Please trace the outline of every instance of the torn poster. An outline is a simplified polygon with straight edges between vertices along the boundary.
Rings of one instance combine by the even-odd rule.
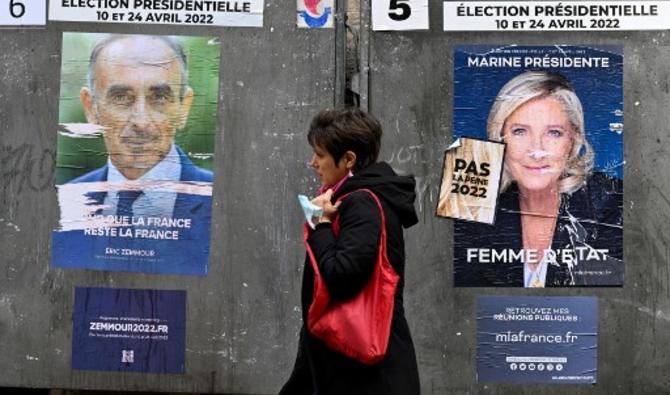
[[[297,26],[301,28],[332,28],[334,25],[334,21],[335,5],[334,0],[297,0]]]
[[[52,261],[56,267],[172,274],[206,275],[208,262],[212,198],[214,145],[216,130],[220,50],[218,40],[204,37],[184,37],[75,33],[64,33],[56,179],[60,212],[59,228],[53,232]]]
[[[477,382],[579,384],[594,384],[597,380],[598,311],[597,297],[529,297],[507,296],[481,296],[477,300]]]
[[[473,45],[456,47],[454,53],[454,139],[466,135],[506,143],[501,185],[494,225],[454,220],[454,273],[456,286],[550,287],[559,286],[621,286],[623,282],[623,85],[623,48],[619,46],[506,46]]]
[[[463,137],[456,140],[445,153],[442,179],[436,215],[490,224],[494,223],[498,193],[502,171],[502,166],[505,148],[505,144],[498,141],[488,141]]]
[[[186,291],[173,290],[123,289],[76,287],[73,314],[72,369],[164,373],[184,373],[185,358],[186,306]]]

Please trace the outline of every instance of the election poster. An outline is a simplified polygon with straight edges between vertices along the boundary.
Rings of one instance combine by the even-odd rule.
[[[442,181],[440,190],[436,215],[444,217],[457,218],[490,224],[494,223],[498,193],[502,171],[502,165],[504,156],[505,144],[497,141],[488,141],[462,137],[456,140],[445,153]]]
[[[185,369],[186,291],[167,290],[125,289],[76,287],[73,314],[72,369],[110,371],[164,373],[184,373]]]
[[[59,227],[52,234],[52,264],[57,267],[186,275],[206,275],[208,265],[213,183],[214,145],[217,128],[217,111],[220,49],[218,40],[206,37],[184,37],[75,33],[64,33],[59,114],[56,180],[60,213]]]
[[[477,382],[573,384],[593,384],[597,382],[598,320],[597,297],[529,297],[507,296],[481,296],[477,302]]]
[[[454,139],[465,136],[503,142],[505,146],[501,183],[494,223],[488,224],[454,220],[454,277],[456,286],[540,287],[597,286],[622,286],[624,273],[623,256],[623,48],[619,46],[522,46],[468,45],[454,48]]]

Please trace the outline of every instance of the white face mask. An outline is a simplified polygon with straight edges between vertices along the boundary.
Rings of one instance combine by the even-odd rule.
[[[315,226],[312,220],[315,217],[319,217],[323,215],[323,208],[316,205],[312,204],[310,200],[307,196],[303,195],[298,195],[298,199],[303,211],[306,220],[310,227],[314,230]]]

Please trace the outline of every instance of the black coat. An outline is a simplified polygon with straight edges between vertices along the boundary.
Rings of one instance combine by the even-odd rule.
[[[405,257],[404,248],[403,227],[410,227],[418,222],[413,204],[415,199],[414,178],[397,176],[387,163],[377,163],[362,170],[346,181],[332,200],[363,187],[372,190],[380,198],[386,219],[387,241],[387,252],[390,262],[400,277],[395,299],[389,344],[385,358],[378,364],[371,366],[364,365],[330,349],[318,339],[311,336],[303,324],[300,336],[298,355],[292,375],[281,391],[280,395],[327,395],[387,394],[410,395],[419,394],[420,390],[416,359],[408,325],[404,317],[403,298]],[[378,208],[371,196],[365,192],[354,192],[344,199],[339,209],[340,237],[334,235],[331,224],[318,224],[308,240],[318,262],[319,269],[332,299],[339,300],[349,298],[361,291],[371,274],[376,260],[381,224]],[[302,290],[302,310],[304,323],[312,301],[314,274],[310,261],[305,259]]]
[[[551,248],[555,251],[581,250],[585,259],[557,259],[558,265],[548,265],[545,287],[564,286],[621,285],[623,280],[622,182],[618,179],[609,177],[602,173],[593,173],[583,187],[569,195],[563,193]],[[521,221],[518,190],[515,183],[510,188],[499,196],[495,225],[490,225],[456,220],[454,228],[454,269],[456,286],[492,286],[523,287],[524,275],[522,262],[518,260],[496,263],[480,262],[477,258],[467,261],[467,249],[494,249],[500,251],[507,249],[518,251],[522,249]],[[606,256],[600,255],[597,259],[589,258],[585,251],[593,249],[607,250]]]

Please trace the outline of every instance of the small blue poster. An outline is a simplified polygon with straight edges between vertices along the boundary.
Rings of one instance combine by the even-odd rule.
[[[598,320],[597,299],[593,297],[528,297],[506,296],[483,296],[478,298],[477,309],[477,382],[590,384],[597,383],[597,348]]]
[[[157,290],[102,288],[76,287],[73,320],[72,369],[135,372],[168,373],[184,373],[186,321],[185,323],[186,292],[177,290]]]

